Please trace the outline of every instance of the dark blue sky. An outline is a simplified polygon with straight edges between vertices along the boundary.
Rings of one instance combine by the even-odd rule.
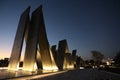
[[[20,15],[30,4],[31,8],[31,12],[35,10],[40,4],[43,4],[43,11],[44,17],[47,33],[48,39],[51,46],[55,44],[58,44],[58,41],[63,39],[67,39],[70,51],[71,53],[72,49],[77,49],[78,55],[83,57],[84,58],[90,58],[91,56],[91,50],[97,50],[104,54],[107,57],[114,57],[116,53],[120,50],[120,0],[0,0],[0,56],[4,58],[5,57],[9,57],[11,52],[15,35],[18,25]]]

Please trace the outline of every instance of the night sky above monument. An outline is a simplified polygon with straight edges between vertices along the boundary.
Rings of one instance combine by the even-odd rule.
[[[97,50],[103,53],[106,57],[110,57],[114,56],[116,52],[120,51],[120,1],[118,0],[74,0],[76,1],[70,0],[11,0],[13,1],[7,0],[1,0],[0,3],[0,52],[0,58],[8,57],[10,56],[14,40],[14,39],[18,25],[20,15],[30,4],[31,8],[31,12],[41,4],[43,4],[43,11],[44,19],[46,27],[48,40],[49,40],[50,46],[57,44],[58,46],[58,41],[63,39],[67,39],[70,51],[72,51],[72,49],[78,49],[77,54],[85,58],[90,58],[91,53],[89,52],[92,50]]]

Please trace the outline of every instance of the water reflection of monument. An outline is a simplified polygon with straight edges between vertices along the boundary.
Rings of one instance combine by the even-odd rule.
[[[12,51],[8,68],[8,70],[18,70],[19,66],[21,53],[24,39],[25,37],[26,46],[25,51],[25,55],[23,65],[23,70],[29,71],[33,71],[37,69],[48,70],[61,69],[65,69],[74,68],[75,60],[76,60],[74,55],[73,57],[69,52],[68,45],[66,40],[59,41],[59,46],[57,51],[56,46],[53,46],[51,49],[49,43],[50,42],[48,42],[46,33],[44,21],[43,19],[42,6],[39,6],[33,13],[32,11],[32,15],[31,20],[29,16],[30,8],[29,6],[22,14],[20,18],[20,19],[17,31],[14,42]]]

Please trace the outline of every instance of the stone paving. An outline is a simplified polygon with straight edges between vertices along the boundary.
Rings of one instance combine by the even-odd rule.
[[[79,69],[75,70],[71,70],[65,71],[61,71],[53,73],[42,74],[36,75],[27,76],[15,78],[11,78],[11,79],[9,77],[9,80],[116,80],[120,80],[120,74],[119,74],[108,72],[102,70],[94,69]]]
[[[46,77],[35,79],[32,80],[120,80],[120,74],[118,74],[107,72],[101,70],[93,69],[85,69],[79,70],[81,69],[77,70],[71,70],[67,72],[60,74],[55,75]]]

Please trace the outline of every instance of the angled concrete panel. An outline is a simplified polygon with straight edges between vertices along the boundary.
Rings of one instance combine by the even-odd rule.
[[[23,66],[23,70],[32,71],[36,70],[34,68],[34,64],[35,66],[37,59],[36,61],[37,51],[38,47],[37,49],[38,41],[39,30],[40,26],[36,24],[38,24],[38,17],[39,19],[38,15],[38,11],[36,9],[32,14],[31,22],[30,25],[28,33],[28,37],[26,45],[25,55],[24,60]]]
[[[52,53],[55,61],[57,64],[57,54],[56,45],[53,45],[51,48]]]
[[[58,53],[57,60],[57,65],[59,69],[63,69],[64,62],[65,54],[65,53],[69,53],[68,44],[67,46],[67,41],[66,40],[62,40],[60,41],[59,42],[58,51],[57,55]]]
[[[71,53],[67,53],[65,54],[64,63],[64,69],[73,69],[74,67],[74,65],[72,61],[72,57]]]
[[[17,70],[19,66],[19,64],[21,53],[23,42],[26,28],[27,25],[29,20],[29,15],[30,7],[28,7],[22,14],[20,18],[19,24],[18,27],[15,38],[12,50],[9,64],[8,69],[9,70]]]
[[[39,45],[41,57],[43,68],[44,69],[49,69],[56,64],[53,63],[55,63],[53,59],[52,58],[51,50],[49,44],[46,33],[45,25],[44,22],[42,10],[42,6],[40,6],[37,10],[37,14],[36,14],[38,18],[36,24],[36,25],[40,27],[39,32]]]
[[[41,58],[40,49],[38,47],[36,59],[38,69],[43,69]]]
[[[72,56],[76,56],[76,54],[77,50],[72,50]]]
[[[72,61],[74,65],[75,68],[77,58],[76,54],[77,50],[73,50],[72,53]]]

